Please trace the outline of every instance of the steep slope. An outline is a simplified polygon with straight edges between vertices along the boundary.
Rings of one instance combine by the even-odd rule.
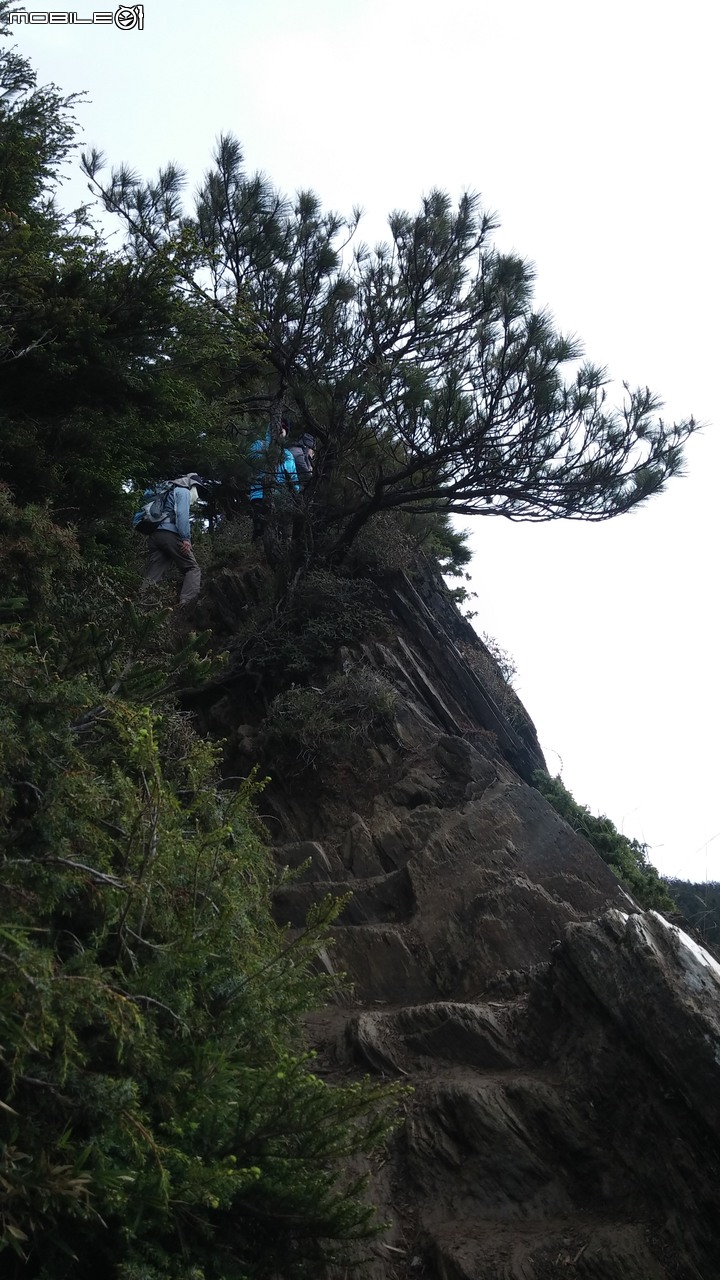
[[[591,847],[558,817],[528,781],[543,761],[533,726],[522,708],[506,696],[490,655],[429,575],[418,588],[398,574],[384,583],[385,610],[393,624],[383,638],[345,647],[337,656],[336,670],[373,672],[396,692],[391,730],[359,743],[351,760],[272,779],[263,805],[279,864],[299,868],[296,880],[276,895],[277,919],[299,926],[311,904],[327,893],[351,895],[335,930],[335,946],[325,962],[348,972],[353,997],[312,1017],[308,1030],[329,1079],[368,1071],[413,1084],[407,1119],[385,1166],[371,1171],[375,1196],[393,1223],[386,1239],[373,1248],[372,1280],[545,1280],[557,1276],[587,1280],[713,1280],[717,1276],[720,1046],[720,969],[654,912],[644,916]],[[233,770],[251,763],[259,726],[232,726]],[[232,725],[231,693],[223,704],[223,723]]]

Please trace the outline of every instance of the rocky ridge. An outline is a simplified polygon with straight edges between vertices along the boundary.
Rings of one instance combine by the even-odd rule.
[[[413,1085],[407,1117],[385,1165],[371,1170],[374,1198],[393,1226],[372,1248],[371,1280],[574,1280],[716,1280],[720,1225],[717,1176],[720,1159],[720,967],[688,937],[654,913],[643,914],[592,848],[566,825],[529,782],[544,760],[525,709],[505,699],[491,655],[430,577],[420,590],[398,574],[384,586],[393,635],[341,652],[339,664],[378,672],[399,694],[391,736],[358,750],[357,770],[306,780],[304,797],[290,784],[272,783],[264,799],[279,864],[297,868],[297,878],[276,896],[277,919],[300,926],[310,905],[325,893],[350,894],[327,962],[350,975],[353,995],[311,1017],[308,1033],[318,1052],[318,1070],[330,1079],[367,1071]],[[252,754],[252,725],[235,730],[237,765]]]

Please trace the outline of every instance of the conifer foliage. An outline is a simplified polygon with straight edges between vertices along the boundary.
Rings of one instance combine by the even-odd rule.
[[[11,48],[0,51],[0,469],[19,502],[51,501],[58,519],[72,524],[117,559],[127,512],[127,481],[143,484],[160,476],[183,474],[190,456],[193,468],[212,469],[228,448],[220,407],[229,367],[235,368],[236,353],[218,332],[217,317],[182,297],[161,260],[143,262],[107,249],[84,209],[67,216],[57,206],[55,184],[57,173],[72,144],[77,95],[64,96],[52,86],[38,87],[32,66]]]
[[[392,1126],[390,1093],[361,1082],[331,1089],[315,1074],[301,1034],[301,1016],[329,995],[317,958],[338,905],[328,899],[292,937],[272,922],[271,903],[278,876],[254,814],[255,783],[225,786],[219,770],[220,745],[199,738],[174,694],[207,678],[211,666],[203,636],[179,636],[161,607],[145,614],[124,592],[138,581],[127,484],[219,460],[222,451],[212,404],[221,393],[230,350],[214,318],[184,299],[161,264],[109,253],[89,226],[61,216],[53,204],[53,177],[71,142],[73,100],[37,86],[31,67],[11,50],[0,52],[0,460],[4,482],[0,487],[0,1274],[7,1280],[262,1280],[284,1276],[317,1280],[377,1229],[373,1211],[345,1170],[350,1159],[371,1151]]]
[[[371,249],[358,240],[359,212],[348,219],[324,210],[312,191],[288,201],[266,178],[246,173],[238,141],[223,137],[191,217],[182,209],[182,175],[172,166],[149,185],[123,169],[103,180],[101,156],[85,156],[85,169],[108,206],[123,216],[134,254],[169,261],[191,296],[203,295],[228,325],[252,336],[268,399],[281,398],[323,445],[317,488],[338,549],[346,549],[369,518],[386,509],[503,516],[515,520],[543,521],[562,517],[598,521],[625,512],[657,492],[681,469],[683,444],[696,427],[692,418],[670,425],[659,416],[660,400],[647,388],[626,388],[622,404],[611,406],[606,370],[583,359],[579,341],[559,333],[548,313],[533,306],[533,269],[524,259],[497,251],[491,240],[496,224],[475,195],[465,194],[454,208],[445,192],[431,191],[415,215],[397,211],[389,217],[389,241]]]
[[[0,959],[0,1261],[7,1280],[94,1280],[103,1273],[125,1280],[237,1280],[280,1275],[314,1280],[374,1228],[372,1211],[342,1175],[343,1160],[383,1139],[390,1126],[387,1093],[362,1083],[331,1090],[314,1073],[298,1032],[300,1014],[327,999],[327,983],[312,971],[337,906],[325,901],[293,940],[272,922],[270,906],[276,875],[253,818],[251,783],[232,791],[220,785],[217,748],[199,738],[168,700],[159,617],[146,621],[102,593],[102,583],[79,555],[73,537],[34,508],[17,509],[3,490],[0,511],[3,542],[0,755]],[[99,645],[98,619],[115,641]]]

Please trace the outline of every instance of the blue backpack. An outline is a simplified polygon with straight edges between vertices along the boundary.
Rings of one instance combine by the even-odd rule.
[[[175,484],[171,481],[166,481],[158,484],[152,488],[145,491],[144,496],[147,500],[140,510],[136,512],[132,519],[132,528],[142,534],[147,535],[153,532],[167,519],[172,517],[174,508],[172,497]]]

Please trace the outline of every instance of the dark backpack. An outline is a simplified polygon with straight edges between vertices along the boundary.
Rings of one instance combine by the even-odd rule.
[[[160,482],[153,488],[145,491],[144,496],[147,500],[141,509],[135,513],[132,519],[132,526],[137,532],[147,535],[155,531],[167,519],[172,517],[174,509],[172,497],[175,486],[174,481]]]

